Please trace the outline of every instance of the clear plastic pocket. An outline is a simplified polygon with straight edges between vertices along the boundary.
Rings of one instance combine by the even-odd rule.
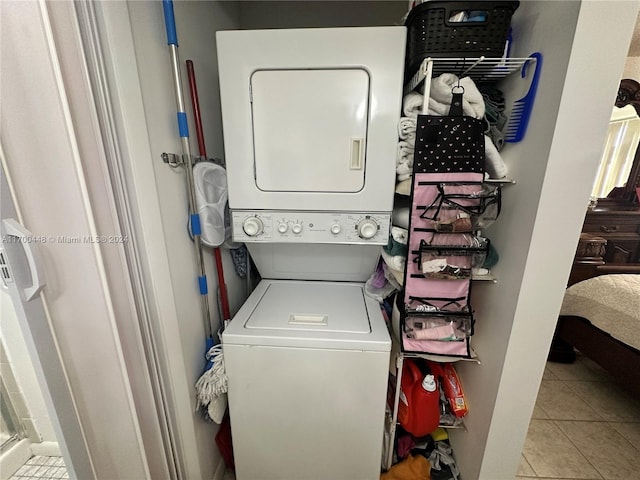
[[[457,245],[438,245],[428,244],[423,239],[420,243],[417,259],[418,263],[418,269],[425,277],[432,278],[454,280],[471,278],[473,269],[480,268],[486,259],[489,247],[489,240],[485,238],[473,236],[469,246]]]
[[[454,298],[448,297],[425,297],[409,296],[405,309],[409,312],[421,314],[428,313],[451,313],[468,312],[468,299],[466,295]]]
[[[464,340],[473,334],[473,322],[470,314],[464,315],[451,315],[434,313],[415,316],[408,316],[404,323],[404,330],[406,337],[417,340],[446,341],[447,342]]]
[[[430,223],[430,228],[437,232],[448,233],[459,233],[475,231],[486,228],[496,220],[501,210],[501,190],[499,186],[491,186],[484,184],[446,184],[442,183],[437,185],[438,194],[430,205],[419,205],[415,208],[422,210],[420,218]]]

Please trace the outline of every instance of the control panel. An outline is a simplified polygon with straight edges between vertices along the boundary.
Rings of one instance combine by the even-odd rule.
[[[390,213],[382,213],[341,212],[337,213],[327,212],[265,211],[255,211],[235,210],[231,212],[232,218],[233,240],[237,242],[294,243],[368,244],[375,245],[386,245],[388,241],[390,222]]]

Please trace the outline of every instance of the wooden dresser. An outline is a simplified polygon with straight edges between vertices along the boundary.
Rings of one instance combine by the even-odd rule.
[[[603,258],[605,263],[625,264],[634,263],[640,263],[640,207],[636,206],[607,205],[604,201],[604,206],[600,202],[596,208],[588,210],[581,233],[600,237],[606,240],[605,250]]]

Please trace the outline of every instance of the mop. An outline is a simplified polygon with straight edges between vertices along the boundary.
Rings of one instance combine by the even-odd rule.
[[[222,167],[208,162],[201,162],[196,166],[201,168],[196,176],[196,189],[202,193],[201,197],[205,208],[209,207],[209,216],[214,216],[210,233],[206,228],[202,231],[208,233],[203,238],[204,243],[213,247],[220,295],[220,304],[224,328],[230,320],[230,312],[220,249],[219,246],[225,241],[224,228],[224,207],[226,203],[226,173]],[[202,409],[210,419],[216,423],[221,424],[227,405],[227,379],[225,374],[223,353],[221,344],[217,344],[209,349],[206,356],[211,368],[207,369],[194,385],[197,392],[197,401],[196,410]],[[186,63],[197,136],[200,158],[208,159],[206,149],[200,112],[195,73],[192,61],[187,59]],[[207,179],[206,174],[213,175]],[[201,185],[206,183],[208,188]]]
[[[223,373],[222,354],[218,355],[213,339],[210,318],[207,281],[202,249],[200,217],[196,206],[197,202],[193,176],[193,164],[189,140],[189,130],[181,84],[181,76],[178,55],[178,45],[172,0],[162,0],[167,39],[171,58],[174,88],[177,110],[178,129],[181,140],[187,187],[190,232],[194,241],[198,274],[198,282],[202,303],[204,326],[206,334],[206,352],[205,356],[208,362],[204,372],[212,371],[203,381],[200,386],[203,392],[221,392],[226,389],[226,378]],[[221,408],[213,408],[211,419],[221,421],[223,417],[216,412]],[[220,288],[223,298],[226,299],[226,291],[224,287],[224,282],[220,282]],[[226,407],[226,393],[224,403],[223,414]],[[215,398],[222,398],[221,394]]]

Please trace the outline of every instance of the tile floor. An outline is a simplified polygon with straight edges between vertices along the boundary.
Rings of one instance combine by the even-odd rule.
[[[587,358],[579,354],[575,364],[547,363],[519,466],[517,480],[640,480],[640,402],[627,396],[604,370]],[[13,475],[10,480],[36,480],[67,479],[68,475],[61,457],[34,456]],[[235,477],[228,471],[224,480],[231,480]]]
[[[640,480],[640,402],[626,395],[603,369],[587,358],[579,354],[575,364],[547,363],[519,466],[517,480],[579,479],[584,480]]]
[[[63,461],[62,457],[33,456],[21,467],[14,474],[10,480],[39,480],[68,479],[68,473]]]

